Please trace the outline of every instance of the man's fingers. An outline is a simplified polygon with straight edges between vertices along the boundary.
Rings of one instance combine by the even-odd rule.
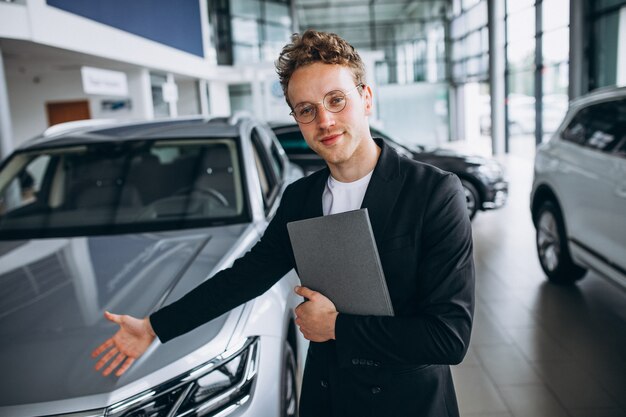
[[[118,315],[105,311],[104,313],[104,317],[109,320],[117,324],[121,324],[122,320],[120,315]]]
[[[103,376],[107,376],[121,364],[122,362],[127,357],[121,353],[119,353],[111,363],[105,370],[103,373]]]
[[[96,363],[95,368],[96,370],[100,370],[110,359],[118,353],[119,353],[118,348],[114,347],[107,353]]]
[[[125,373],[128,368],[134,363],[135,359],[133,358],[127,358],[125,362],[122,365],[116,372],[115,375],[119,377],[120,376]]]
[[[91,354],[92,358],[99,356],[99,355],[110,347],[114,345],[113,339],[109,337],[109,339],[93,350]]]
[[[299,295],[306,298],[311,299],[317,292],[310,289],[306,287],[301,286],[297,286],[296,288],[295,286],[295,292]]]

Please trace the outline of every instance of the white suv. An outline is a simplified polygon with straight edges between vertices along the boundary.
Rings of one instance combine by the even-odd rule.
[[[536,230],[536,242],[540,263],[550,281],[559,284],[570,284],[583,277],[587,269],[591,269],[613,280],[626,287],[626,88],[612,88],[597,91],[573,101],[564,120],[549,142],[539,147],[535,158],[533,186],[531,196],[531,211]]]

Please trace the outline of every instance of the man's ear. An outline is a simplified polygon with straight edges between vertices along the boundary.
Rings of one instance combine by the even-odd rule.
[[[373,93],[371,88],[369,85],[365,84],[362,90],[363,97],[365,101],[365,115],[369,117],[372,113],[373,109]]]

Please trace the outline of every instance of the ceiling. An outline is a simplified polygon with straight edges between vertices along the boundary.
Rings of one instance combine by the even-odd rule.
[[[430,23],[444,19],[450,4],[450,0],[294,0],[298,25],[300,31],[310,28],[337,33],[357,48],[378,49],[403,39],[417,38],[421,37]]]

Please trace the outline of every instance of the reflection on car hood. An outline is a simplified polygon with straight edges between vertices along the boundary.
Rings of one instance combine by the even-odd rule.
[[[480,156],[472,155],[464,153],[454,150],[442,148],[427,148],[422,152],[425,154],[435,155],[436,156],[462,160],[474,164],[483,164],[488,162],[488,159]]]
[[[150,234],[108,236],[0,242],[0,366],[4,373],[0,383],[0,406],[51,401],[107,393],[133,381],[138,380],[196,349],[212,339],[223,327],[227,314],[203,326],[201,335],[184,336],[168,344],[160,345],[130,369],[122,378],[111,377],[105,378],[92,370],[96,362],[89,356],[92,350],[115,332],[116,326],[103,318],[104,310],[141,317],[172,301],[167,295],[184,292],[203,280],[231,249],[246,230],[246,225],[232,225],[217,228]]]

